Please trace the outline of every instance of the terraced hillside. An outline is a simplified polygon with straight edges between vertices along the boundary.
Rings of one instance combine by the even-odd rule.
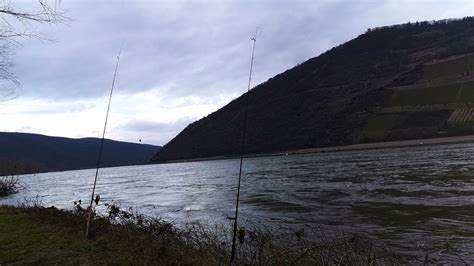
[[[249,97],[246,146],[246,153],[253,154],[367,142],[468,134],[472,133],[472,124],[469,115],[471,104],[474,108],[474,17],[457,20],[447,20],[432,22],[410,23],[372,29],[352,40],[326,52],[278,75],[259,85],[214,113],[189,125],[153,157],[152,162],[159,162],[217,156],[239,155],[244,117],[245,96]]]
[[[447,136],[466,134],[473,132],[474,120],[473,114],[474,102],[474,65],[470,62],[474,62],[474,54],[467,54],[439,59],[435,59],[421,64],[421,72],[417,81],[410,85],[390,87],[388,89],[393,91],[387,106],[377,111],[374,116],[369,119],[365,126],[354,135],[354,142],[365,142]]]

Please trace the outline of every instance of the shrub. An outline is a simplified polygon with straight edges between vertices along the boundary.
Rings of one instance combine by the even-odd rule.
[[[23,187],[19,181],[20,180],[16,177],[13,176],[9,177],[2,177],[0,180],[0,197],[1,197],[16,193]]]

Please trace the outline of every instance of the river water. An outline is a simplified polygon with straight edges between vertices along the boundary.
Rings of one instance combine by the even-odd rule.
[[[441,262],[457,261],[471,262],[474,255],[474,144],[449,145],[338,152],[274,157],[248,158],[244,160],[240,212],[243,222],[257,223],[272,227],[295,228],[309,226],[337,232],[343,231],[361,234],[383,243],[394,252],[423,256],[425,253]],[[161,217],[178,223],[191,220],[198,220],[208,223],[224,223],[233,215],[238,174],[238,160],[219,160],[213,161],[122,167],[100,169],[97,190],[104,202],[116,202],[125,207],[132,207],[139,212]],[[0,204],[16,204],[36,197],[45,205],[72,209],[73,202],[81,199],[84,207],[90,196],[95,169],[20,176],[22,181],[28,187],[17,194],[0,199]]]

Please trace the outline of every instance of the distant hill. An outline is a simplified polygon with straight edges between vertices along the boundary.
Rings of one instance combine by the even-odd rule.
[[[369,142],[472,134],[474,121],[474,17],[463,19],[409,23],[372,29],[352,40],[347,42],[280,74],[257,86],[248,93],[249,101],[245,153],[252,154]],[[217,156],[230,156],[239,154],[244,116],[245,93],[219,110],[189,125],[152,158],[152,162],[160,162]]]
[[[96,167],[99,149],[101,140],[97,138],[90,138],[74,139],[59,137],[53,137],[35,134],[19,133],[12,133],[0,132],[0,175],[53,171],[83,169]],[[101,167],[119,166],[141,164],[148,162],[151,158],[162,147],[150,145],[129,143],[105,139]]]

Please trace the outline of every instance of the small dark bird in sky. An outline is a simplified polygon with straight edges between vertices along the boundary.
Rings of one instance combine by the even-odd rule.
[[[139,143],[140,142],[143,140],[139,139]]]

